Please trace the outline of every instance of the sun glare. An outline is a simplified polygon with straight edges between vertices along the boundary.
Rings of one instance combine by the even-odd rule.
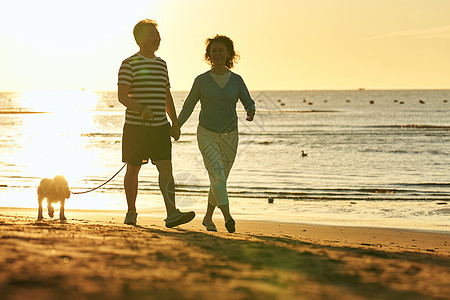
[[[23,107],[29,110],[49,113],[33,114],[22,121],[24,135],[16,138],[18,145],[13,154],[14,160],[26,167],[30,176],[35,176],[39,178],[52,177],[59,174],[64,175],[69,181],[78,181],[83,179],[85,174],[94,168],[97,160],[94,152],[88,150],[89,140],[82,134],[94,131],[96,126],[90,111],[96,104],[98,100],[98,95],[84,91],[36,91],[34,92],[25,92],[20,100]]]
[[[19,101],[21,107],[29,110],[43,112],[72,113],[75,111],[87,111],[93,109],[97,103],[98,97],[96,94],[88,91],[80,90],[52,90],[46,91],[36,90],[34,91],[25,91]]]

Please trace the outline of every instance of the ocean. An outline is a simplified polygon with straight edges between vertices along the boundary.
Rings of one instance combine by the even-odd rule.
[[[450,90],[360,90],[330,91],[251,91],[257,110],[254,122],[246,122],[242,105],[238,103],[240,138],[238,154],[228,182],[228,188],[232,210],[240,218],[294,222],[380,226],[429,230],[450,231]],[[66,176],[73,192],[84,191],[105,182],[121,168],[121,137],[124,118],[124,108],[117,100],[116,92],[56,91],[0,92],[0,122],[3,132],[0,142],[0,207],[36,207],[35,191],[41,179],[59,174]],[[200,103],[183,128],[181,140],[173,143],[173,162],[179,207],[202,211],[205,207],[209,182],[196,142],[196,130]],[[102,188],[89,194],[73,195],[68,204],[68,208],[110,210],[124,210],[126,206],[123,194],[123,172]],[[143,167],[140,176],[138,205],[142,211],[151,213],[152,209],[162,209],[163,203],[160,198],[155,167],[150,165]],[[172,92],[179,113],[187,92]],[[268,203],[269,198],[275,199],[273,204]]]

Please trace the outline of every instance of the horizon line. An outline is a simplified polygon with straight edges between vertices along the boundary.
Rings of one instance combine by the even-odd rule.
[[[362,87],[358,88],[349,88],[335,89],[331,88],[317,89],[249,89],[250,92],[290,92],[313,91],[362,91],[360,92],[367,91],[407,91],[430,90],[450,90],[450,87],[446,88],[365,88]],[[38,89],[12,90],[6,90],[0,91],[0,93],[19,93],[29,91],[75,91],[98,92],[115,92],[117,89],[103,90],[94,90],[82,88],[77,89],[73,88],[71,89]],[[171,90],[171,92],[188,92],[191,90]]]

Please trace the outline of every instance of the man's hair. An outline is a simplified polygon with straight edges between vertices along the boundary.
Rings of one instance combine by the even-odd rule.
[[[232,40],[228,37],[223,35],[216,35],[215,37],[207,39],[205,45],[206,43],[206,51],[204,57],[205,61],[209,64],[212,65],[210,54],[211,47],[214,42],[218,42],[223,43],[226,47],[228,51],[230,56],[226,58],[226,67],[229,69],[233,68],[234,64],[238,61],[240,57],[236,52],[234,48],[234,44]]]
[[[144,33],[144,29],[148,26],[153,26],[157,29],[158,25],[156,21],[149,19],[144,19],[137,23],[134,28],[133,33],[136,42],[139,46],[143,38]]]

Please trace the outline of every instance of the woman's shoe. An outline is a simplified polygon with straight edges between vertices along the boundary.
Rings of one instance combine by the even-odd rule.
[[[210,222],[209,222],[204,219],[203,220],[202,225],[206,227],[207,231],[215,231],[216,233],[217,229],[215,225],[212,221]]]
[[[234,219],[230,218],[232,219],[228,219],[225,223],[225,226],[227,229],[229,233],[231,233],[235,232],[235,223]]]

